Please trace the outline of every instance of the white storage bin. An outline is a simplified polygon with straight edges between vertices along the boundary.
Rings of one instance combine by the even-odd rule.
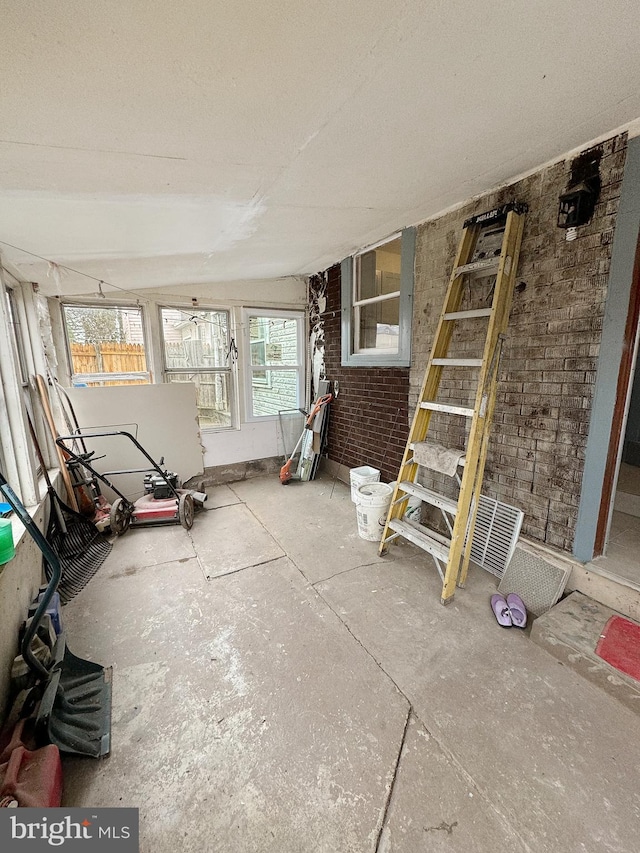
[[[350,469],[351,497],[352,502],[357,503],[357,491],[359,486],[380,481],[380,470],[374,468],[369,466],[363,466]]]

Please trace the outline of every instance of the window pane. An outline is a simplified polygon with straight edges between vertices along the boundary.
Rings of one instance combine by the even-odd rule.
[[[357,349],[360,350],[374,348],[397,353],[399,340],[399,315],[400,301],[398,296],[392,299],[361,306],[356,310],[359,315],[359,323]]]
[[[400,291],[401,252],[401,238],[399,237],[379,247],[357,256],[356,261],[356,301],[371,298],[385,294]]]
[[[132,379],[115,376],[112,380],[108,379],[98,378],[94,376],[76,376],[73,383],[75,387],[99,387],[114,386],[133,385],[150,384],[149,378]]]
[[[63,307],[74,377],[80,380],[75,384],[99,385],[146,384],[149,377],[127,376],[147,372],[147,368],[141,308],[117,307],[68,306]],[[120,374],[111,381],[103,377],[92,379],[98,374]]]
[[[21,337],[19,319],[17,309],[14,303],[14,296],[11,290],[6,291],[8,310],[8,318],[13,337],[18,362],[18,366],[20,373],[20,379],[23,385],[27,384],[28,378],[28,372],[26,366],[26,361],[23,348],[23,342]]]
[[[167,369],[174,369],[183,367],[200,368],[219,368],[228,366],[229,335],[229,317],[227,311],[217,311],[162,309],[161,316],[164,344],[165,362]]]
[[[276,415],[280,410],[294,409],[299,406],[298,397],[298,372],[293,370],[272,370],[270,371],[255,371],[252,376],[252,412],[254,416],[267,415]]]
[[[192,382],[196,387],[197,404],[200,428],[218,428],[231,427],[232,423],[231,412],[231,388],[230,375],[227,371],[218,373],[184,374],[167,374],[167,382]]]
[[[299,361],[298,344],[298,320],[264,316],[250,316],[249,321],[249,331],[251,347],[251,366],[274,365],[298,365]]]

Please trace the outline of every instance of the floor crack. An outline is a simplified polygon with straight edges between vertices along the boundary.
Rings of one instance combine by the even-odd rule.
[[[376,840],[375,848],[375,853],[380,853],[384,830],[387,824],[388,814],[392,799],[399,770],[401,758],[404,748],[406,740],[408,728],[412,713],[412,708],[409,704],[405,721],[402,735],[397,755],[393,769],[393,774],[385,802],[382,816]]]
[[[512,816],[505,815],[491,799],[488,793],[478,784],[452,750],[448,748],[440,736],[435,733],[414,710],[411,700],[391,675],[354,633],[346,622],[319,590],[312,586],[312,588],[316,594],[334,614],[347,631],[364,651],[375,663],[380,670],[391,682],[407,702],[409,707],[409,715],[413,714],[416,720],[428,734],[457,769],[463,778],[476,790],[496,816],[502,825],[516,836],[527,853],[531,853],[531,849],[520,832],[516,828]],[[375,849],[376,853],[381,853],[382,849],[378,846],[382,840],[382,834],[384,827],[384,820],[378,838],[378,842]]]
[[[373,654],[361,641],[351,629],[347,623],[320,591],[310,584],[311,588],[327,607],[336,617],[353,639],[374,662],[381,671],[391,682],[399,693],[407,702],[411,709],[411,701],[393,678],[376,658]],[[298,566],[294,564],[308,583],[308,580]]]
[[[378,560],[373,562],[370,562],[351,567],[335,573],[332,575],[313,582],[311,584],[314,588],[318,585],[329,581],[336,577],[355,570],[358,569],[380,564]]]
[[[209,582],[224,578],[242,572],[264,566],[287,557],[284,553],[282,555],[264,560],[247,566],[240,567],[235,569],[231,569],[225,572],[210,576],[205,575],[205,579]]]

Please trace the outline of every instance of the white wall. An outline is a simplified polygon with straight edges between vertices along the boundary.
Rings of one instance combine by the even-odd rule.
[[[235,369],[236,398],[235,415],[236,428],[222,431],[203,430],[201,434],[205,468],[283,455],[283,447],[277,417],[258,422],[247,423],[244,404],[244,379],[241,367],[244,357],[242,326],[242,307],[277,309],[304,310],[307,304],[306,281],[298,276],[271,280],[238,281],[206,284],[198,284],[122,293],[116,299],[110,294],[101,304],[135,304],[138,299],[145,313],[148,359],[153,381],[162,381],[162,356],[158,310],[161,305],[167,306],[230,309],[232,313],[235,340],[239,350],[239,362]],[[55,340],[59,355],[61,382],[68,385],[70,380],[67,357],[59,319],[60,312],[52,308],[51,312],[57,319],[54,323]],[[97,302],[94,292],[81,297],[68,298],[68,302]]]

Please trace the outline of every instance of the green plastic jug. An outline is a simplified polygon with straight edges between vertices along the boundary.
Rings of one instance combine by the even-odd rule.
[[[12,531],[12,524],[10,519],[0,518],[0,565],[8,562],[14,557],[15,553]]]

